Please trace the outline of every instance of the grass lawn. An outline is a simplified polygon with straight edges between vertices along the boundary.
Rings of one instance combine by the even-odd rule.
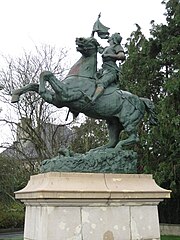
[[[4,238],[6,239],[2,238],[4,239],[0,238],[0,240],[23,240],[23,238]]]
[[[0,240],[23,240],[23,238],[7,238],[3,239],[5,238],[0,238]]]
[[[161,236],[161,240],[180,240],[180,236]]]
[[[13,235],[11,236],[0,236],[0,240],[23,240],[23,236],[22,235],[18,236],[17,235],[13,237]]]

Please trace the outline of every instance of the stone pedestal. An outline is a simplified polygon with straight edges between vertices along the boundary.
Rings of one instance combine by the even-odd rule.
[[[165,198],[170,198],[170,191],[161,188],[156,184],[151,175],[125,174],[69,173],[46,173],[32,176],[27,186],[23,189],[15,193],[17,199],[20,199],[26,206],[24,239],[27,240],[160,240],[160,235],[157,205]]]

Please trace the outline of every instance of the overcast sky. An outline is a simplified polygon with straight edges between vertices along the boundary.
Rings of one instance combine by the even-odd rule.
[[[150,25],[150,21],[153,20],[158,23],[164,22],[165,18],[163,14],[165,11],[165,6],[161,4],[161,0],[88,0],[90,1],[84,0],[2,0],[0,3],[0,28],[1,34],[0,43],[0,52],[12,55],[18,55],[23,49],[28,50],[39,44],[45,43],[58,46],[59,47],[65,47],[75,49],[75,38],[80,36],[87,37],[91,34],[93,24],[97,18],[100,11],[101,13],[101,22],[106,26],[110,27],[110,33],[119,32],[121,33],[124,43],[129,36],[131,32],[136,29],[134,24],[138,23],[142,28],[143,33],[148,36]]]
[[[149,36],[150,22],[152,20],[159,24],[165,22],[165,16],[163,15],[165,11],[165,6],[161,4],[161,0],[88,0],[90,1],[84,0],[0,0],[0,31],[1,35],[0,40],[0,54],[14,56],[18,56],[25,51],[31,51],[35,45],[48,44],[59,47],[65,47],[70,50],[72,59],[76,59],[79,56],[75,49],[75,37],[90,37],[93,25],[97,18],[99,13],[101,12],[101,22],[106,26],[110,28],[110,33],[119,32],[123,38],[122,43],[125,43],[132,31],[136,30],[135,23],[138,23],[141,27],[143,32],[147,37]],[[5,127],[0,126],[0,143],[9,138],[8,131]],[[3,110],[0,114],[1,118],[6,111],[3,105]]]

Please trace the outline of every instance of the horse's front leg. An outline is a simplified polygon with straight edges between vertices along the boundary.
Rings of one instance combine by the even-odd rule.
[[[64,106],[62,104],[60,100],[60,99],[56,93],[51,91],[47,89],[46,88],[45,84],[49,77],[50,76],[53,74],[51,72],[45,71],[40,74],[40,78],[39,93],[42,98],[47,102],[54,105],[59,108]]]
[[[40,80],[39,93],[42,94],[46,92],[45,83],[46,81],[49,82],[50,85],[54,91],[56,95],[59,100],[60,101],[69,102],[77,100],[81,98],[85,94],[79,89],[68,88],[66,84],[64,84],[57,79],[50,71],[43,71],[40,75]]]
[[[67,88],[64,83],[63,85],[57,78],[56,78],[52,72],[48,71],[43,71],[40,75],[40,88],[39,88],[41,92],[44,91],[45,91],[45,83],[46,81],[49,82],[50,85],[55,92],[56,94],[60,94],[60,93],[64,95],[65,94],[67,93]]]
[[[45,72],[42,72],[40,75],[40,79],[39,90],[39,94],[42,95],[45,93],[46,93],[46,88],[45,84],[46,82],[45,75],[46,77]]]
[[[17,89],[12,92],[12,97],[11,102],[13,103],[18,102],[21,95],[27,93],[25,92],[34,91],[37,93],[39,93],[39,84],[35,83],[31,83],[21,88]]]

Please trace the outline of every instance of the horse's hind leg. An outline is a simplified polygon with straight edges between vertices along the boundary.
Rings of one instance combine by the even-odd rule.
[[[35,83],[31,83],[21,88],[17,89],[12,92],[12,97],[11,102],[14,103],[18,102],[21,95],[29,91],[35,91],[37,94],[39,91],[39,84]]]
[[[123,123],[124,129],[124,131],[128,134],[128,138],[120,141],[119,142],[116,147],[117,148],[121,148],[122,146],[126,146],[134,144],[138,142],[139,142],[139,138],[137,132],[137,128],[139,124],[143,117],[143,114],[138,111],[140,110],[135,110],[135,111],[129,119]]]
[[[109,134],[109,142],[106,144],[102,146],[98,147],[94,149],[89,150],[92,151],[96,151],[101,150],[107,148],[114,148],[117,144],[119,141],[119,135],[121,131],[122,129],[123,131],[123,128],[119,121],[120,120],[116,117],[112,118],[111,118],[107,120],[106,121],[107,125]]]
[[[119,137],[120,133],[123,129],[123,127],[120,123],[118,118],[111,118],[113,119],[106,120],[108,128],[109,134],[109,141],[105,146],[105,147],[110,148],[114,148],[117,144],[119,141]]]
[[[128,133],[129,137],[127,139],[119,141],[119,142],[116,146],[116,148],[123,148],[121,147],[126,146],[134,144],[138,142],[139,142],[139,138],[136,130],[134,130],[130,132],[125,131]]]

